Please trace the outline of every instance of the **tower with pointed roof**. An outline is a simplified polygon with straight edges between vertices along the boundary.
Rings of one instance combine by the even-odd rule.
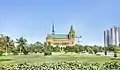
[[[54,22],[53,20],[52,31],[52,35],[56,34],[55,33],[54,26]]]
[[[50,44],[49,43],[53,46],[59,46],[61,48],[68,46],[73,46],[75,43],[75,31],[73,27],[73,25],[71,25],[69,32],[64,34],[59,33],[55,33],[54,27],[54,23],[53,22],[52,29],[52,34],[47,34],[46,40],[46,44]]]
[[[75,38],[75,31],[73,27],[73,25],[71,25],[70,30],[68,35],[70,40],[71,40],[71,44],[74,44]]]

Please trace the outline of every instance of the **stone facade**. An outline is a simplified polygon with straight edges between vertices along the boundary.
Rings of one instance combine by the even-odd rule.
[[[55,47],[56,46],[63,47],[76,45],[75,44],[75,32],[72,25],[71,26],[70,30],[68,34],[57,34],[51,33],[53,34],[48,34],[46,38],[46,44],[50,44],[49,43],[53,46]],[[54,31],[53,29],[52,31]]]

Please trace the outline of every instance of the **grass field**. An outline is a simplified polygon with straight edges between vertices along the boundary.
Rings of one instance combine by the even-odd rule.
[[[4,56],[0,56],[0,60],[3,59],[9,59],[6,61],[0,61],[0,65],[4,65],[8,64],[6,65],[13,64],[23,63],[26,62],[32,64],[36,64],[34,65],[39,64],[44,62],[49,63],[47,62],[52,62],[67,61],[73,61],[88,62],[97,62],[102,64],[103,63],[109,61],[110,61],[112,60],[108,57],[104,56],[100,56],[91,54],[92,55],[88,54],[82,54],[68,53],[67,54],[61,53],[53,53],[53,55],[49,56],[43,56],[43,54],[37,53],[39,54],[35,54],[23,55],[14,55]]]

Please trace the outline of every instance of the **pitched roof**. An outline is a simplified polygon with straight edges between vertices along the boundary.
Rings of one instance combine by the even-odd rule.
[[[60,39],[64,39],[68,38],[68,34],[57,34],[51,35],[53,34],[49,34],[48,33],[47,38],[55,38]]]

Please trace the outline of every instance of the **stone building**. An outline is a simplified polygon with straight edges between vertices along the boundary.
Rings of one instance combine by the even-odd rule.
[[[54,29],[54,25],[53,23],[52,30],[52,34],[47,34],[46,39],[46,44],[50,44],[55,47],[55,46],[59,46],[61,48],[68,46],[72,46],[75,45],[75,31],[72,25],[71,26],[69,32],[65,34],[59,34],[55,33]]]

